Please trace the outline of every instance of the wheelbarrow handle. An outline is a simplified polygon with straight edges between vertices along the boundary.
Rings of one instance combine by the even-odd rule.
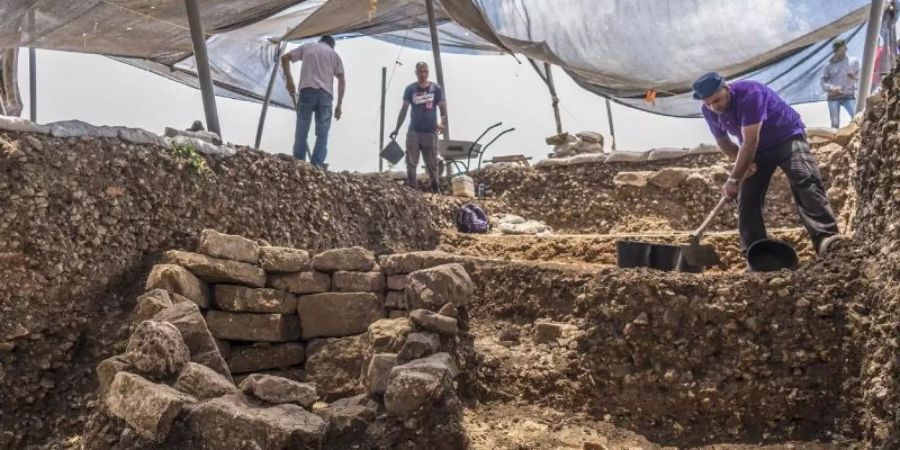
[[[728,197],[722,196],[718,203],[708,215],[700,226],[690,234],[691,242],[698,242],[707,228],[709,227],[712,221],[718,214],[728,201]]]

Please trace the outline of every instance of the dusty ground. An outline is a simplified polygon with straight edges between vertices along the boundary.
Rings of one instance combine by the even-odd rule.
[[[493,258],[510,261],[547,261],[595,266],[616,266],[616,240],[636,240],[658,243],[688,243],[688,232],[664,230],[654,232],[603,234],[554,235],[535,236],[490,234],[480,235],[453,233],[442,233],[439,249],[457,254]],[[721,266],[708,268],[712,271],[741,271],[745,269],[744,258],[740,252],[737,234],[733,231],[708,233],[701,243],[714,245],[722,261]],[[773,237],[791,243],[798,252],[802,263],[814,259],[812,245],[803,229],[799,228],[769,230]]]

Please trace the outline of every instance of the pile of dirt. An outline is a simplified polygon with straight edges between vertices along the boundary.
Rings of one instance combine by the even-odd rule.
[[[343,173],[323,173],[295,160],[243,149],[230,158],[174,154],[159,146],[130,144],[115,138],[57,138],[34,134],[0,133],[0,246],[0,397],[4,406],[0,412],[0,448],[30,442],[52,433],[73,434],[80,426],[87,401],[85,395],[94,385],[93,368],[106,350],[125,338],[122,326],[137,294],[127,287],[138,285],[159,252],[172,248],[191,248],[199,230],[210,227],[279,245],[313,250],[358,245],[383,253],[433,248],[448,220],[421,201],[420,194],[387,181],[367,179]]]

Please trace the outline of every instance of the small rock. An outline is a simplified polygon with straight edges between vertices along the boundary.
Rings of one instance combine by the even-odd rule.
[[[440,339],[438,335],[434,333],[422,332],[418,332],[409,334],[396,359],[401,363],[403,363],[428,356],[437,352],[440,347]]]
[[[205,229],[201,231],[198,242],[198,252],[213,257],[256,264],[259,259],[259,248],[256,242],[241,236],[220,233],[211,229]]]
[[[329,250],[321,253],[313,257],[312,262],[313,267],[317,270],[325,272],[346,271],[355,271],[364,272],[371,271],[375,266],[375,259],[373,254],[361,247],[353,247],[349,248]]]
[[[193,362],[189,362],[180,373],[174,387],[180,391],[193,396],[199,399],[208,399],[238,393],[237,387],[230,381],[212,369],[203,365]]]
[[[375,394],[383,394],[387,388],[388,383],[391,371],[398,363],[398,355],[393,353],[377,353],[372,357],[367,370],[367,384],[369,387],[369,392]]]
[[[284,247],[266,246],[261,246],[259,249],[259,264],[265,271],[272,272],[298,272],[307,271],[311,269],[309,253],[307,251],[288,248]]]
[[[318,400],[318,395],[314,384],[299,382],[276,376],[260,374],[252,374],[241,382],[240,388],[244,393],[252,395],[259,399],[272,404],[278,404],[293,403],[308,409]]]

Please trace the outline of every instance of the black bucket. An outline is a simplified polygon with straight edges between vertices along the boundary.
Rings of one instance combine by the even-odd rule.
[[[751,244],[747,251],[747,259],[750,271],[755,272],[771,272],[785,269],[794,270],[798,266],[799,260],[796,252],[793,247],[782,241],[767,239],[763,239]]]
[[[681,254],[681,245],[657,244],[652,244],[650,248],[649,261],[649,267],[655,269],[665,271],[674,271],[678,266]]]
[[[380,153],[381,158],[385,159],[393,164],[397,164],[405,155],[403,151],[397,142],[392,138],[388,144]]]
[[[616,243],[617,266],[621,268],[645,267],[649,264],[651,244],[645,242],[621,240]]]

